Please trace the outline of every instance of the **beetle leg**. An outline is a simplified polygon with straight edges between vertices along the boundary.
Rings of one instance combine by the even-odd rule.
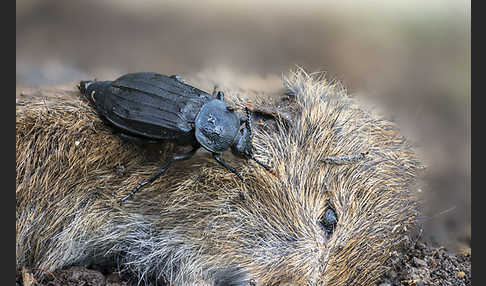
[[[222,91],[218,91],[217,96],[218,99],[222,101],[224,101],[224,93]]]
[[[212,93],[212,96],[222,101],[224,101],[224,93],[221,91],[216,90],[218,89],[218,85],[215,85]]]
[[[95,81],[81,81],[78,86],[78,88],[82,94],[85,94],[86,92],[86,90],[90,84],[91,84]]]
[[[250,159],[254,160],[257,163],[268,171],[271,171],[271,168],[267,165],[255,158],[253,154],[251,154]]]
[[[217,88],[218,90],[218,85],[215,85],[212,93],[212,96],[216,98],[218,93]]]
[[[230,171],[236,175],[240,180],[244,182],[244,180],[243,178],[234,167],[231,166],[222,159],[219,155],[220,154],[213,153],[213,156],[217,162]]]
[[[175,161],[185,160],[191,158],[196,152],[199,148],[199,146],[195,147],[192,147],[194,148],[190,151],[186,153],[180,154],[176,154],[163,165],[157,172],[157,173],[147,180],[137,185],[129,194],[122,198],[120,203],[122,203],[133,196],[139,189],[146,185],[151,183],[161,176],[168,169],[171,164]]]
[[[362,153],[350,155],[342,155],[326,157],[319,161],[327,164],[340,165],[350,164],[359,162],[359,161],[364,159],[365,157],[369,152],[362,152]]]

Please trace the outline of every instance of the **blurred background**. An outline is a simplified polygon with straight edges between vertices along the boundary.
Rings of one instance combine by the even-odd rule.
[[[17,94],[26,88],[33,89],[59,85],[73,90],[75,82],[84,79],[110,80],[124,73],[139,71],[152,71],[165,74],[200,75],[213,79],[232,79],[234,83],[257,90],[275,90],[281,88],[280,77],[298,64],[309,71],[325,71],[329,77],[340,80],[352,95],[368,96],[383,106],[386,114],[399,124],[404,134],[416,144],[428,168],[422,191],[426,205],[423,219],[424,225],[422,237],[457,252],[471,243],[470,132],[471,3],[465,0],[325,1],[267,1],[247,0],[225,1],[219,0],[197,1],[134,1],[128,0],[80,1],[16,0],[16,76]]]

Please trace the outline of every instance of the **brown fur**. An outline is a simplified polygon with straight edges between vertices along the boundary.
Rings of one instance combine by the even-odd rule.
[[[245,285],[251,282],[260,285],[288,284],[293,285],[369,285],[385,270],[384,262],[415,222],[417,214],[417,199],[412,186],[421,166],[410,146],[392,123],[357,105],[339,84],[296,70],[285,79],[284,84],[290,95],[285,107],[278,101],[280,97],[247,96],[228,91],[226,99],[240,108],[249,98],[257,111],[259,106],[272,106],[278,118],[275,129],[257,129],[254,141],[257,157],[271,164],[276,172],[277,178],[252,162],[231,158],[228,151],[224,156],[248,179],[245,185],[201,150],[192,160],[174,163],[167,173],[120,206],[118,200],[138,183],[155,172],[168,153],[174,152],[174,146],[166,143],[147,149],[121,140],[75,92],[47,101],[34,97],[17,106],[17,187],[16,230],[17,271],[23,266],[52,270],[74,264],[87,264],[104,259],[118,263],[122,270],[131,270],[146,282],[157,276],[173,285]],[[337,213],[338,223],[332,236],[327,238],[319,223],[320,217],[329,206]],[[321,160],[329,156],[359,154],[369,152],[362,160],[342,165],[327,164]]]

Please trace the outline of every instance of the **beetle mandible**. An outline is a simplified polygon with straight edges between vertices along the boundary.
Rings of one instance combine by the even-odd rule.
[[[129,194],[122,198],[121,202],[125,201],[134,195],[139,189],[155,180],[163,174],[174,161],[185,160],[191,158],[201,146],[210,151],[217,162],[230,171],[243,181],[242,177],[235,168],[231,166],[219,156],[230,148],[232,153],[241,158],[253,160],[273,174],[272,169],[254,157],[252,141],[253,134],[250,109],[246,108],[246,116],[238,114],[224,102],[224,93],[215,89],[212,95],[189,85],[184,83],[179,76],[168,76],[150,72],[138,72],[124,75],[113,81],[81,81],[78,87],[100,115],[122,130],[122,137],[135,140],[150,141],[171,140],[180,145],[192,145],[192,150],[186,153],[173,155],[152,177],[136,186]]]

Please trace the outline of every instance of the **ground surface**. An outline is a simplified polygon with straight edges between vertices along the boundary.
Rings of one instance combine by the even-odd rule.
[[[380,278],[377,285],[381,286],[402,285],[418,286],[423,285],[471,285],[471,253],[470,249],[464,249],[462,253],[454,254],[442,247],[433,247],[421,241],[414,243],[410,243],[409,247],[399,252],[394,253],[388,264],[392,268]]]
[[[410,242],[408,246],[400,251],[395,252],[392,256],[389,262],[390,270],[388,271],[378,279],[377,286],[390,286],[399,285],[412,286],[431,285],[435,286],[450,285],[471,285],[471,249],[464,249],[461,253],[455,254],[442,247],[434,247],[422,241]],[[103,269],[99,266],[92,267],[91,269],[76,266],[67,269],[57,270],[52,273],[47,273],[44,281],[36,281],[30,277],[32,272],[41,270],[25,270],[22,277],[18,277],[17,285],[32,286],[30,285],[49,286],[82,286],[86,285],[101,286],[120,286],[137,285],[135,281],[131,281],[129,277],[120,277],[113,268]]]

